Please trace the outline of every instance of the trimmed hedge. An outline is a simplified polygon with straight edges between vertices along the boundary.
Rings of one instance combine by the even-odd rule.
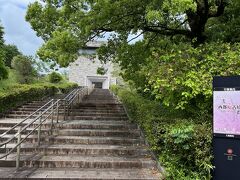
[[[136,122],[141,127],[145,134],[147,140],[150,145],[151,149],[155,152],[166,171],[166,178],[170,180],[174,179],[181,180],[207,180],[211,178],[211,171],[213,167],[211,163],[212,159],[211,142],[211,124],[209,120],[201,121],[187,117],[183,112],[164,108],[159,102],[147,100],[133,91],[113,86],[111,89],[120,99],[125,105],[132,121]]]
[[[2,113],[6,111],[7,110],[22,104],[26,102],[40,99],[44,97],[51,96],[52,96],[57,93],[65,93],[71,90],[72,88],[77,87],[77,84],[70,83],[56,84],[46,83],[42,83],[44,84],[23,85],[15,85],[8,88],[3,91],[0,91],[0,112]]]

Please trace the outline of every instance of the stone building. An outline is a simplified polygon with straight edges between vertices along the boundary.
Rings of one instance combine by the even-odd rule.
[[[109,62],[105,64],[102,64],[99,60],[97,55],[96,54],[96,50],[105,42],[95,42],[95,41],[87,44],[86,48],[80,50],[80,55],[76,61],[70,64],[69,69],[69,81],[72,82],[76,83],[80,86],[86,86],[90,87],[94,86],[96,88],[109,89],[110,85],[116,84],[116,77],[112,76],[113,69],[113,65]],[[103,75],[98,74],[97,71],[101,71]]]

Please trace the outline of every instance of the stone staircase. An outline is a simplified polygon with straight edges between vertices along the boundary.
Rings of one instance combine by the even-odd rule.
[[[53,132],[50,131],[50,120],[45,123],[42,127],[42,144],[37,147],[37,132],[27,138],[27,140],[21,147],[21,168],[16,171],[15,164],[16,153],[9,155],[7,159],[0,160],[0,176],[6,178],[36,178],[81,179],[124,179],[128,180],[133,179],[164,179],[157,168],[156,163],[153,159],[149,151],[148,147],[144,144],[144,140],[139,130],[135,124],[130,123],[122,105],[114,98],[108,90],[99,89],[95,89],[89,96],[85,97],[83,102],[77,105],[70,110],[70,114],[67,120],[61,120],[58,125],[54,128]],[[34,101],[15,110],[10,113],[4,118],[0,119],[0,134],[7,130],[29,114],[45,103],[43,102]],[[12,141],[7,147],[7,149],[13,147],[16,142]],[[5,153],[5,149],[0,147],[0,154]],[[7,139],[1,138],[0,143]],[[63,108],[59,111],[63,114]],[[33,127],[37,124],[32,124]],[[13,131],[12,134],[17,132]]]

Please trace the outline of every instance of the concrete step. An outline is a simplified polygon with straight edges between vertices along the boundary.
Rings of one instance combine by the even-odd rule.
[[[92,121],[86,120],[74,120],[70,121],[64,121],[58,124],[57,127],[60,129],[96,129],[100,129],[117,130],[124,130],[128,129],[129,130],[133,130],[137,129],[137,126],[134,124],[130,124],[129,122],[125,121],[106,121],[102,120],[97,121],[93,120]]]
[[[106,137],[102,136],[58,136],[53,139],[53,143],[56,144],[62,143],[81,144],[99,144],[118,145],[139,145],[144,144],[144,140],[140,138],[122,137],[118,137],[110,136]]]
[[[131,130],[137,129],[137,126],[134,124],[130,124],[129,122],[125,121],[111,121],[97,120],[99,121],[91,120],[93,121],[85,120],[68,120],[66,121],[59,121],[59,123],[54,125],[55,128],[66,129],[109,129],[114,130],[129,129],[133,129]],[[4,120],[0,120],[0,127],[9,128],[9,129],[21,121],[21,119],[18,119],[14,121],[11,121],[11,119],[6,119]],[[50,129],[51,127],[51,120],[48,120],[48,121],[43,124],[42,123],[42,128],[46,128]],[[26,124],[30,122],[30,120],[25,121],[27,122],[22,123],[22,126],[28,125]],[[35,123],[29,126],[32,127],[30,128],[35,127],[39,124],[37,123]],[[56,122],[56,120],[53,121]]]
[[[146,168],[153,167],[155,164],[151,158],[137,158],[123,157],[101,156],[78,156],[74,155],[68,156],[63,155],[59,156],[52,156],[48,155],[42,157],[36,156],[32,159],[26,160],[24,163],[25,166],[32,167],[39,167],[44,168],[46,167],[51,168],[55,167],[60,168],[67,168],[69,167],[80,168],[123,168],[121,169],[128,168]]]
[[[82,104],[86,104],[87,105],[92,104],[90,105],[94,104],[99,106],[100,105],[109,105],[107,106],[112,105],[120,105],[120,103],[114,100],[102,100],[92,99],[88,99],[81,103]]]
[[[84,108],[80,108],[78,109],[74,108],[69,110],[72,112],[85,112],[100,113],[125,113],[124,109],[96,109],[94,108],[95,109],[88,108],[90,109]],[[18,108],[17,111],[28,111],[33,112],[37,110],[36,108],[29,107],[27,108]],[[60,112],[64,112],[64,110],[62,109],[59,110]]]
[[[38,104],[26,104],[20,107],[23,108],[33,108],[38,109],[42,107],[44,105]],[[47,106],[45,107],[42,108],[45,109],[49,107],[50,106]],[[62,109],[64,106],[61,106]]]
[[[79,104],[74,107],[83,108],[123,108],[122,104],[116,103],[105,103],[107,104],[100,103],[98,104],[94,102],[90,103],[86,102],[83,102]]]
[[[77,120],[103,120],[118,121],[122,121],[127,120],[129,119],[125,116],[126,117],[116,117],[112,116],[114,117],[108,116],[109,117],[97,116],[73,116],[70,114],[68,119]]]
[[[120,108],[124,106],[121,103],[109,101],[108,103],[107,101],[104,103],[100,101],[98,102],[100,103],[98,103],[94,101],[89,102],[85,101],[87,102],[81,102],[80,105],[79,103],[77,107],[99,107],[97,108],[104,107],[118,107]],[[39,108],[43,106],[45,104],[40,104],[34,103],[36,104],[32,104],[28,103],[30,104],[25,104],[20,107],[26,108],[24,107],[30,107]],[[63,105],[60,107],[64,107]],[[43,107],[46,108],[48,107]]]
[[[90,101],[88,100],[93,101],[95,100],[96,101],[111,101],[118,102],[118,100],[112,97],[106,96],[89,96],[85,98],[84,99],[84,103],[86,101]]]
[[[35,111],[26,111],[18,110],[14,110],[16,111],[12,111],[8,114],[11,115],[9,114],[14,115],[29,115],[33,113]],[[62,114],[63,116],[64,112],[63,110],[58,112],[60,113],[58,114]],[[37,114],[39,114],[38,112]]]
[[[0,120],[0,129],[1,127],[10,129],[12,127],[18,123],[14,122],[1,122]],[[50,129],[51,127],[51,123],[49,122],[45,123],[43,123],[42,126],[42,128],[46,129]],[[29,126],[30,127],[32,128],[37,126],[38,124],[39,123],[35,123]],[[22,127],[28,124],[26,123],[22,123]],[[23,119],[18,119],[21,120]]]
[[[18,170],[17,172],[15,168],[0,168],[0,173],[2,178],[9,179],[18,177],[19,178],[26,179],[24,178],[33,179],[75,179],[84,180],[88,179],[95,180],[108,180],[112,179],[119,180],[162,180],[163,176],[155,169],[149,169],[145,168],[139,169],[98,169],[96,168],[92,169],[88,169],[80,168],[82,169],[74,168],[22,168]]]
[[[71,111],[75,111],[80,112],[78,111],[82,112],[81,111],[83,112],[85,111],[102,112],[125,112],[124,109],[125,108],[111,107],[87,107],[81,106],[83,107],[74,107],[70,108]],[[34,107],[30,106],[28,107],[22,107],[15,110],[13,111],[29,111],[33,112],[37,110],[39,110],[37,109],[41,107]],[[61,112],[64,112],[64,108],[59,108],[60,113]]]
[[[80,108],[78,109],[70,109],[71,112],[80,112],[89,113],[87,112],[96,113],[125,113],[125,110],[123,109],[105,109],[107,108],[103,109],[97,109],[93,108],[95,109],[87,108],[83,109],[85,108]]]
[[[122,146],[124,145],[84,145],[62,144],[57,144],[51,145],[49,144],[37,146],[37,144],[33,144],[25,143],[21,145],[21,154],[37,153],[45,155],[79,155],[83,156],[84,155],[98,155],[119,157],[123,156],[123,157],[127,156],[128,157],[151,157],[151,156],[147,149],[145,145],[134,146],[128,145]],[[5,147],[1,147],[0,149],[0,153],[5,153],[12,149],[16,145],[14,144],[8,144],[6,148]]]
[[[124,112],[124,109],[122,108],[110,107],[112,108],[104,107],[78,107],[80,108],[76,107],[73,107],[73,109],[77,109],[79,111],[93,111],[108,112],[112,112],[110,111],[119,112]]]
[[[73,115],[78,115],[93,116],[114,116],[118,117],[118,116],[122,117],[126,117],[126,113],[121,113],[115,112],[117,113],[107,112],[90,112],[92,111],[87,112],[75,111],[70,110],[72,116]],[[8,114],[17,115],[29,115],[33,113],[30,111],[22,111],[18,110],[20,111],[13,111],[10,113]],[[58,114],[63,115],[64,113],[64,111],[62,110],[58,112],[60,113]]]
[[[123,137],[128,137],[135,138],[140,137],[140,131],[138,130],[133,130],[129,131],[125,130],[103,130],[99,129],[95,130],[91,129],[80,129],[82,130],[76,129],[62,129],[55,132],[56,133],[59,135],[70,136],[101,136],[108,137],[106,136]]]
[[[21,167],[28,167],[51,168],[102,168],[106,169],[111,168],[119,168],[123,169],[136,168],[150,168],[155,166],[156,165],[152,158],[146,157],[142,158],[136,157],[121,157],[107,156],[87,155],[89,156],[83,155],[85,156],[74,155],[68,156],[70,155],[46,155],[38,154],[34,153],[36,154],[22,154],[20,157],[21,164],[20,162]],[[12,154],[7,157],[7,159],[1,160],[0,161],[0,167],[15,167],[16,165],[16,154]]]
[[[30,115],[28,114],[29,115],[25,114],[9,114],[5,115],[5,118],[21,119],[24,119],[28,117]],[[49,112],[48,114],[42,115],[42,118],[48,117],[48,119],[51,119],[51,116],[49,116]],[[63,114],[59,114],[59,119],[63,119],[64,115]],[[39,116],[40,115],[35,115],[31,116],[31,119],[33,119]],[[54,115],[55,120],[56,119],[56,115]]]
[[[94,112],[96,113],[90,112],[74,112],[70,111],[70,115],[73,116],[83,116],[98,117],[120,117],[125,118],[127,117],[126,113],[120,113],[122,112],[118,113],[119,112],[115,113],[106,113]]]
[[[53,135],[75,136],[101,136],[108,137],[106,136],[123,137],[128,137],[135,138],[140,136],[140,134],[139,130],[135,129],[136,130],[118,130],[112,129],[114,130],[92,129],[58,129],[60,130],[54,129],[53,131]],[[44,135],[51,135],[51,129],[49,128],[41,128],[41,134]],[[1,134],[7,131],[10,128],[2,127],[0,129],[0,134]],[[33,130],[33,128],[28,128],[21,134],[27,134]],[[17,133],[18,130],[17,129],[13,129],[8,133],[10,134]],[[34,133],[32,134],[37,134],[37,128]]]
[[[51,133],[51,129],[49,128],[41,128],[41,134],[44,135],[50,135]],[[8,130],[10,129],[7,127],[0,127],[0,134],[1,134],[7,131]],[[26,134],[33,130],[33,128],[29,127],[31,128],[27,128],[23,133],[24,134]],[[9,133],[9,134],[16,133],[17,133],[18,129],[16,128],[14,129],[12,129]],[[36,135],[37,131],[37,128],[36,131],[34,132]]]
[[[43,144],[50,144],[54,142],[53,140],[54,136],[50,135],[46,134],[48,135],[41,135],[41,139],[40,139]],[[38,136],[36,134],[35,132],[35,134],[28,136],[26,140],[23,142],[28,143],[36,144],[38,141]],[[13,137],[16,134],[8,134],[4,136],[5,137],[0,138],[0,142],[4,142],[9,139]],[[17,141],[16,137],[15,139],[10,142],[12,143],[16,143]],[[25,138],[27,136],[23,134],[22,136],[21,134],[21,138]]]
[[[97,136],[57,136],[57,137],[49,135],[42,135],[41,138],[41,142],[44,144],[77,144],[85,144],[92,145],[96,144],[101,145],[101,144],[114,145],[128,145],[137,146],[143,144],[144,144],[144,140],[140,138],[120,137],[115,137],[107,136],[109,137]],[[38,139],[37,135],[31,135],[24,141],[27,143],[37,143]],[[0,142],[4,142],[8,139],[14,136],[14,134],[9,134],[0,139]],[[16,139],[12,141],[12,143],[16,143],[17,141]],[[25,138],[25,135],[22,135],[22,138]]]
[[[55,128],[66,129],[109,129],[114,130],[129,129],[133,129],[131,130],[137,129],[137,126],[134,124],[130,124],[129,122],[125,121],[111,121],[97,120],[99,121],[93,120],[92,121],[86,120],[68,120],[66,121],[59,121],[59,123],[54,125]],[[0,127],[2,127],[9,128],[9,129],[18,123],[22,119],[19,119],[19,121],[1,120],[0,121]],[[51,120],[48,120],[48,121],[43,124],[42,123],[42,128],[51,128]],[[33,123],[35,124],[30,125],[30,127],[35,127],[39,124],[37,123]],[[24,126],[31,121],[27,121],[21,124]],[[56,120],[53,121],[56,122]]]

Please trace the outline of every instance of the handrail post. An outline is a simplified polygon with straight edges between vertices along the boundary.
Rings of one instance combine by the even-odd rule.
[[[52,135],[53,127],[54,113],[54,101],[52,101],[52,102],[51,106],[52,104],[51,112],[51,133]]]
[[[59,114],[59,101],[57,101],[57,107],[56,111],[57,115],[56,113],[57,118],[56,116],[56,121],[58,124]]]
[[[5,152],[8,153],[7,146],[7,144],[5,144]],[[5,160],[7,160],[7,156],[6,155]]]
[[[17,149],[16,164],[16,165],[17,170],[20,166],[20,157],[21,143],[20,145],[21,137],[21,126],[19,126],[18,131],[18,136],[17,145],[18,143]]]
[[[69,108],[70,104],[67,103],[67,118],[68,120],[69,112]]]
[[[78,89],[78,96],[77,94],[78,100],[77,98],[77,103],[80,103],[80,92],[79,94],[80,91]]]
[[[41,113],[41,117],[40,115],[39,121],[38,134],[38,146],[40,146],[41,130],[41,126],[42,116],[42,111]]]
[[[66,119],[66,100],[64,100],[64,122]]]

